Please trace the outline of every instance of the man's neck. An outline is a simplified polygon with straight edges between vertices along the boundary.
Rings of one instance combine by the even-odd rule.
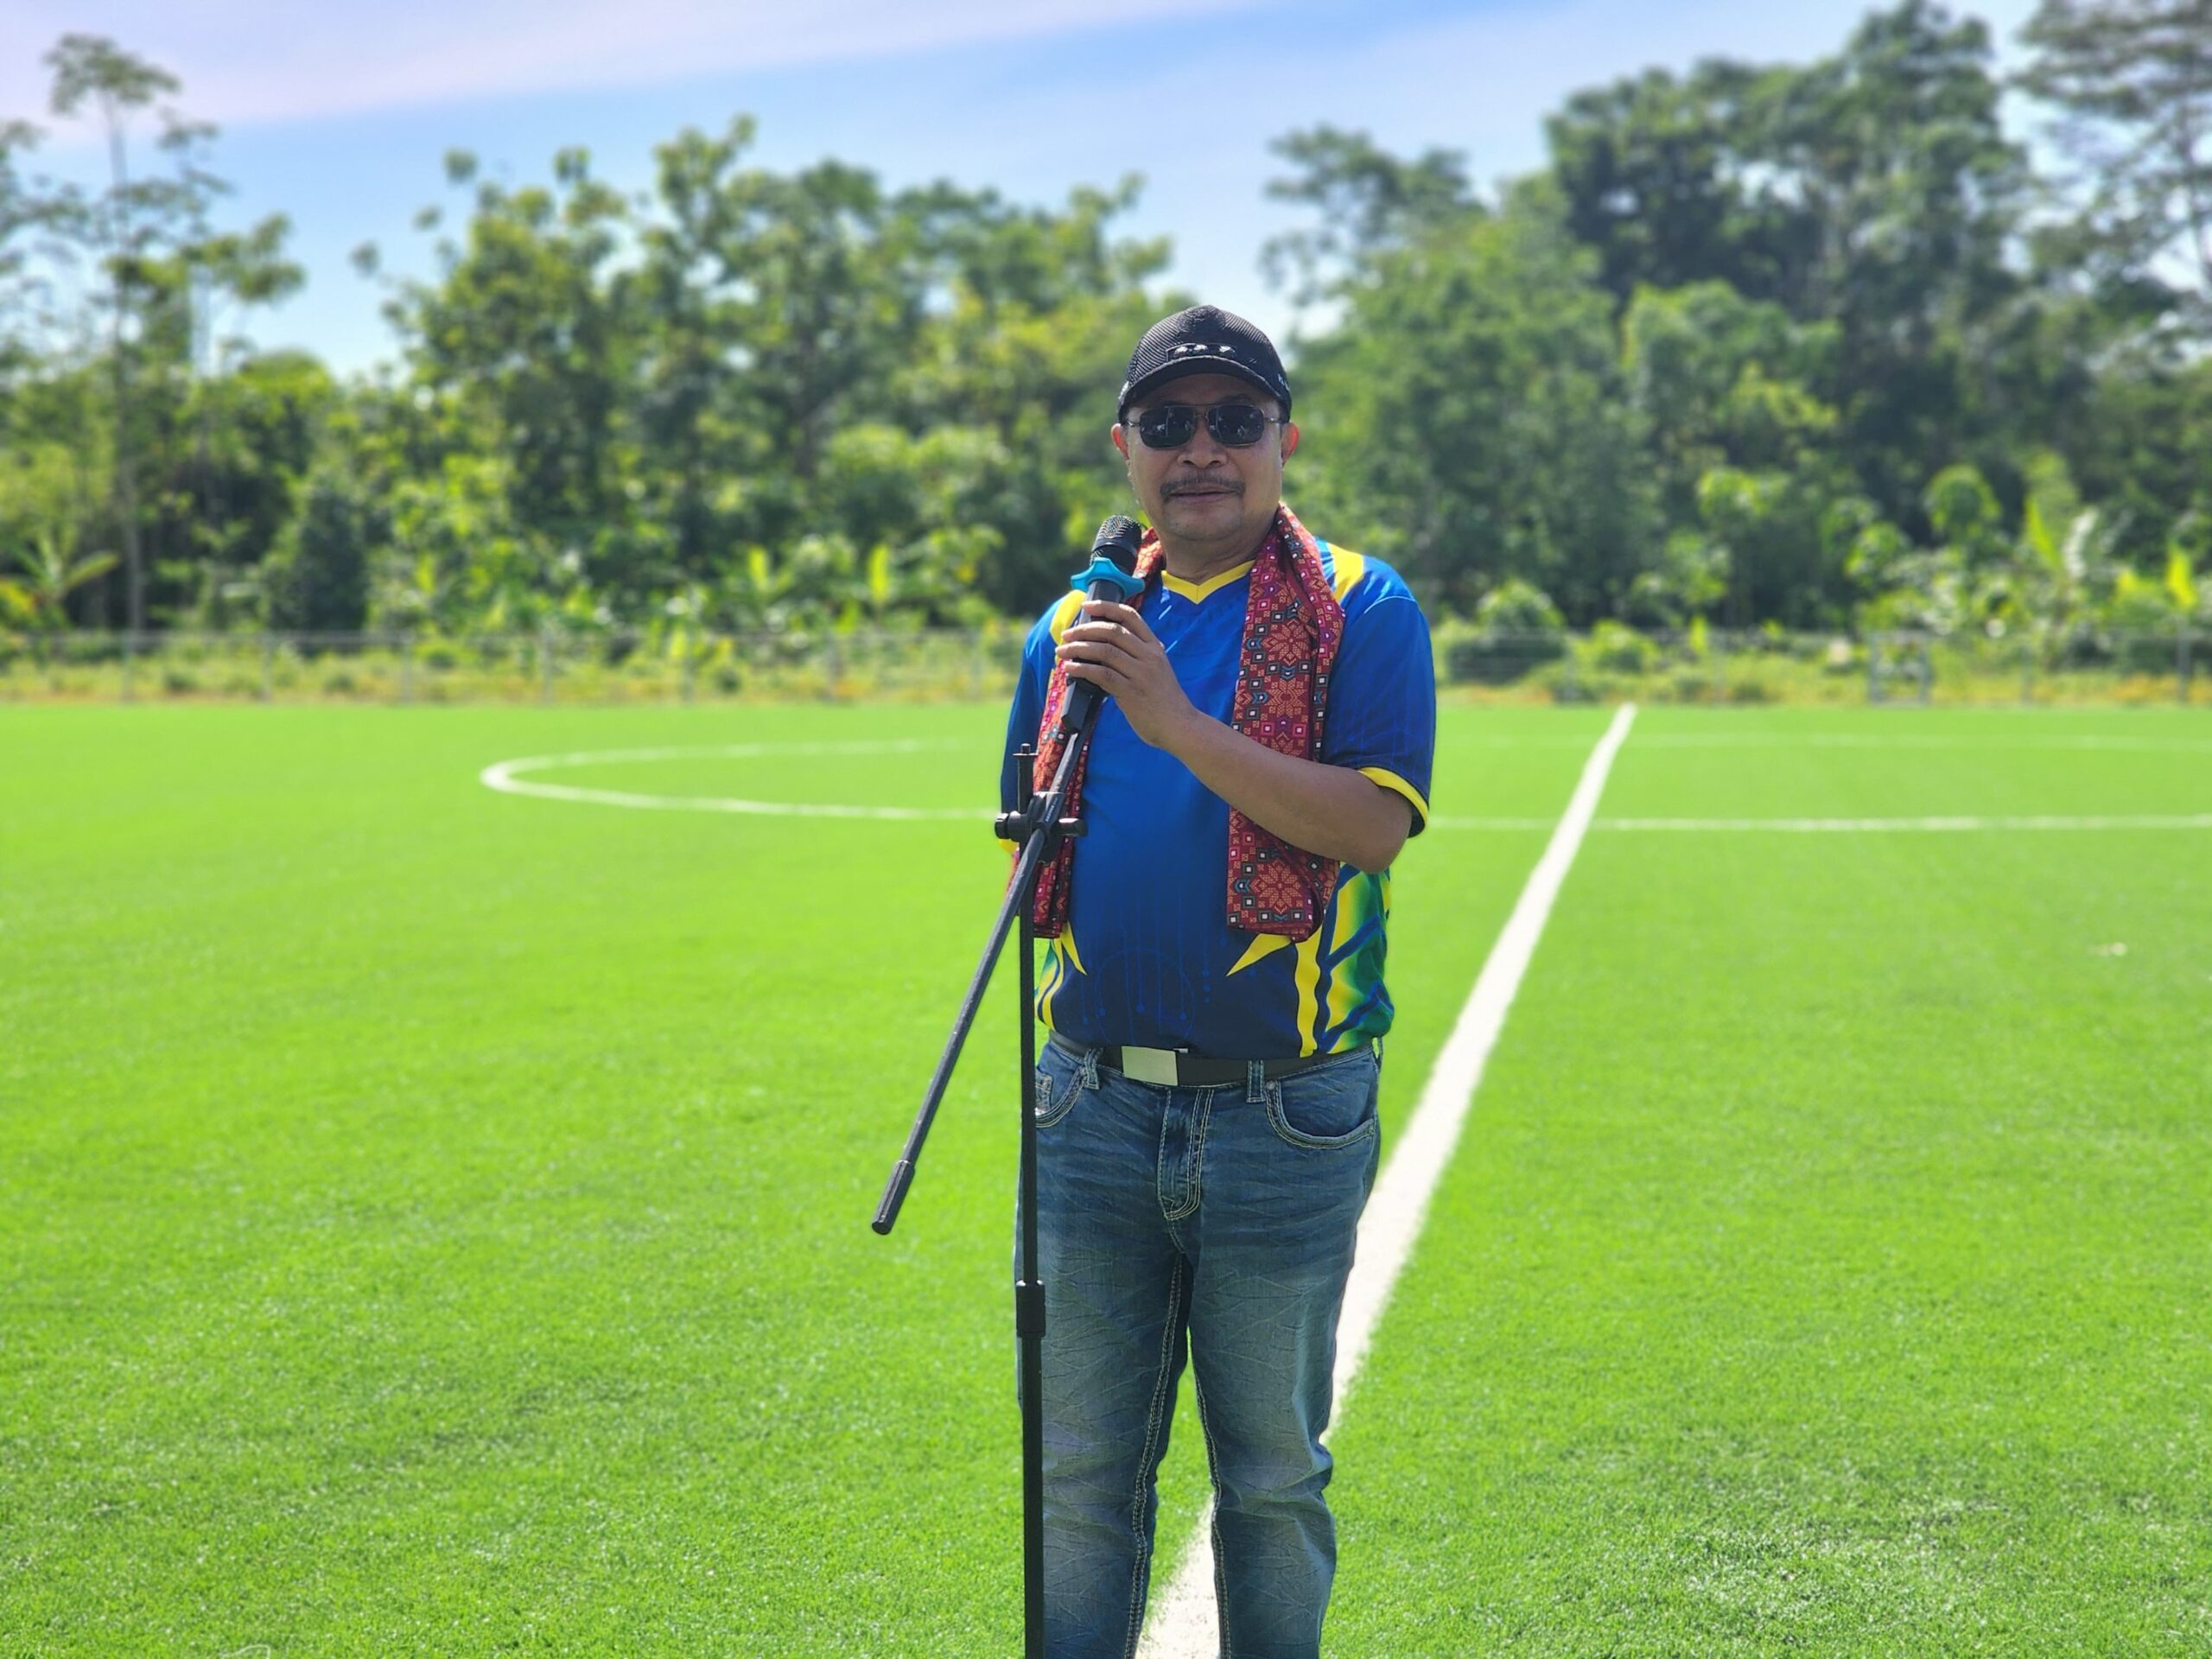
[[[1179,581],[1196,586],[1256,558],[1259,550],[1274,526],[1272,516],[1267,525],[1248,543],[1192,543],[1162,536],[1160,542],[1166,571]]]

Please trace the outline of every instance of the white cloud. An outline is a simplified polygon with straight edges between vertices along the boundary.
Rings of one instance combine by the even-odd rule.
[[[212,0],[156,5],[146,0],[14,0],[8,34],[35,51],[0,53],[0,112],[43,112],[49,76],[38,58],[65,32],[104,34],[181,77],[192,113],[225,124],[322,117],[508,94],[647,84],[682,77],[903,54],[992,41],[1045,37],[1115,24],[1248,8],[1258,0],[1119,0],[1110,16],[1083,0],[932,0],[925,5],[884,0],[818,0],[814,3],[699,3],[697,0],[386,0],[365,8]]]

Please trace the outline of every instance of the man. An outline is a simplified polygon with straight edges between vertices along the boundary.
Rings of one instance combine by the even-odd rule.
[[[1282,467],[1299,446],[1287,378],[1266,335],[1234,315],[1202,306],[1156,323],[1134,353],[1111,436],[1150,525],[1137,566],[1147,586],[1134,605],[1062,598],[1030,634],[1007,744],[1040,746],[1039,777],[1058,760],[1058,712],[1071,681],[1090,680],[1109,694],[1077,784],[1086,836],[1067,843],[1040,883],[1037,918],[1047,945],[1035,1013],[1052,1031],[1037,1070],[1040,1255],[1048,1325],[1044,1346],[1047,1651],[1056,1659],[1124,1659],[1134,1652],[1149,1582],[1159,1466],[1187,1351],[1217,1497],[1213,1537],[1225,1652],[1247,1659],[1316,1656],[1336,1555],[1325,1490],[1335,1333],[1358,1218],[1377,1170],[1380,1040],[1393,1015],[1382,978],[1390,863],[1427,817],[1435,702],[1427,626],[1404,582],[1383,564],[1316,540],[1281,504]]]

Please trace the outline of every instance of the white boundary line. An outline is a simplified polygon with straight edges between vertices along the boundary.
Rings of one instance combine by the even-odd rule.
[[[2150,736],[2137,734],[2010,735],[1926,733],[1648,733],[1639,740],[1639,748],[1817,747],[1881,749],[2060,751],[2092,752],[2212,753],[2212,740]]]
[[[1905,832],[2044,831],[2120,830],[2212,830],[2212,813],[2200,815],[1940,817],[1910,818],[1620,818],[1599,821],[1596,829],[1632,831],[1770,831],[1797,834]]]
[[[1790,834],[2212,830],[2212,814],[2125,816],[2117,815],[1951,816],[1878,818],[1750,817],[1745,818],[1598,817],[1590,827],[1599,832],[1773,832]],[[1512,832],[1542,830],[1550,827],[1550,821],[1540,818],[1435,817],[1430,820],[1430,828]]]
[[[1333,1380],[1339,1416],[1387,1300],[1422,1227],[1432,1194],[1451,1159],[1487,1061],[1545,927],[1550,911],[1592,822],[1611,767],[1628,734],[1636,713],[1633,704],[1620,707],[1586,760],[1577,786],[1490,952],[1363,1212],[1338,1330]],[[1155,1601],[1139,1652],[1140,1659],[1208,1659],[1218,1652],[1209,1502],[1173,1582]]]

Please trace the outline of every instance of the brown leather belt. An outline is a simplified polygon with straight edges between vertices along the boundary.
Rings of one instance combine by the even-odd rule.
[[[1138,1081],[1168,1086],[1202,1086],[1245,1084],[1251,1061],[1198,1055],[1185,1051],[1108,1045],[1096,1051],[1097,1064]],[[1342,1058],[1353,1050],[1334,1053],[1261,1060],[1263,1077],[1272,1081]],[[1091,1051],[1054,1034],[1050,1045],[1078,1059]]]

